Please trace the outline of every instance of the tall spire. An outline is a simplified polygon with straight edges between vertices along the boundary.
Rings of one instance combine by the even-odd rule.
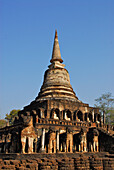
[[[52,55],[51,64],[47,67],[49,67],[45,72],[43,84],[41,87],[40,91],[37,98],[36,97],[36,101],[41,100],[52,99],[52,98],[56,99],[60,99],[73,100],[78,101],[78,99],[70,83],[70,79],[68,71],[63,67],[65,66],[62,62],[64,61],[61,58],[60,50],[58,40],[57,31],[55,31],[55,36],[54,40],[53,51]]]
[[[53,46],[52,59],[49,61],[52,63],[55,61],[60,61],[62,64],[63,61],[61,57],[61,55],[59,45],[58,39],[57,30],[55,32],[54,45]]]

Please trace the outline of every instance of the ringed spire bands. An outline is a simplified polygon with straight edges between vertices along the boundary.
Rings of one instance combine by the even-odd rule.
[[[80,102],[76,96],[75,92],[74,92],[72,87],[70,83],[70,79],[68,71],[64,68],[65,66],[66,65],[62,64],[63,61],[61,57],[59,45],[57,31],[56,29],[55,34],[53,49],[52,58],[50,61],[51,63],[48,67],[50,68],[45,71],[45,72],[43,84],[41,88],[37,98],[35,99],[38,100],[45,99],[49,98],[62,99],[74,100]]]

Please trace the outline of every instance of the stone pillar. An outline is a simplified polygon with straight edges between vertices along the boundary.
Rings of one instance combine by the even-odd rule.
[[[36,115],[36,123],[38,123],[38,115]]]
[[[68,152],[72,153],[73,140],[73,136],[71,131],[70,133],[67,132],[66,145],[66,152]],[[70,146],[70,150],[69,148]]]
[[[91,145],[91,152],[93,152],[93,147],[91,143],[90,147]]]
[[[33,140],[35,140],[31,137],[28,137],[28,153],[33,153]]]
[[[58,153],[59,149],[59,131],[57,131],[57,136],[56,141],[57,139],[56,144],[57,145],[56,148]]]
[[[56,153],[56,147],[57,149],[56,145],[57,147],[56,140],[56,135],[55,131],[51,131],[53,132],[50,132],[49,137],[49,144],[48,153]]]
[[[92,119],[94,123],[94,109],[92,112]]]
[[[87,133],[85,133],[85,137],[84,146],[84,151],[87,152]]]
[[[64,146],[64,152],[67,152],[67,148],[65,143]]]
[[[45,152],[45,129],[43,127],[42,132],[41,145],[41,152]]]
[[[87,150],[87,141],[86,132],[81,132],[80,136],[81,134],[80,139],[80,146],[81,148],[80,149],[82,153],[83,151],[86,152]]]
[[[87,152],[87,144],[85,140],[84,145],[84,152]]]
[[[83,141],[81,141],[80,145],[81,149],[80,147],[82,153],[83,151]]]
[[[61,145],[60,151],[62,152],[62,142]]]
[[[47,112],[47,117],[49,120],[50,116],[51,110],[48,109]]]
[[[44,115],[42,110],[40,111],[41,117],[42,118],[44,118]]]
[[[68,138],[67,140],[66,138],[66,151],[64,152],[68,152],[69,142]]]
[[[99,148],[98,143],[97,141],[96,144],[97,150],[95,151],[99,152]]]
[[[26,136],[22,136],[24,137],[21,137],[22,150],[22,151],[20,152],[25,153],[25,148],[26,140]]]
[[[96,151],[95,142],[94,140],[93,145],[93,151],[95,152]]]
[[[64,114],[64,118],[66,121],[67,114],[65,110]]]

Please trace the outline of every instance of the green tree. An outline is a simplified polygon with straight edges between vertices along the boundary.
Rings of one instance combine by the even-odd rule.
[[[106,123],[109,123],[114,125],[114,99],[111,93],[104,93],[106,94],[102,94],[101,97],[100,97],[94,100],[96,101],[95,107],[98,107],[100,110],[102,116],[103,116],[103,112],[105,112],[105,115]]]
[[[0,128],[2,128],[6,126],[7,122],[6,120],[2,119],[0,119]]]
[[[5,119],[8,120],[10,125],[12,125],[16,116],[19,114],[17,113],[21,110],[14,110],[10,111],[10,112],[8,115],[7,113]]]

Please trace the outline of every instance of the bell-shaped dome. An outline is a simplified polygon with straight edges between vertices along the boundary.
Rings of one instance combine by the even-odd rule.
[[[57,30],[55,33],[54,45],[53,46],[52,59],[50,61],[52,64],[48,66],[49,68],[50,69],[46,70],[44,77],[44,81],[37,98],[35,99],[37,100],[50,98],[61,99],[65,98],[69,100],[69,99],[74,100],[78,100],[78,98],[76,96],[70,83],[69,73],[68,72],[64,67],[66,65],[62,64],[63,61],[61,57],[59,45],[58,41]]]

